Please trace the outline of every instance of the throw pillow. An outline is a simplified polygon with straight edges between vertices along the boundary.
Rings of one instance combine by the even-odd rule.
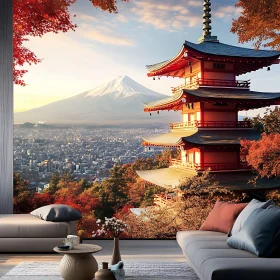
[[[258,201],[260,200],[253,199],[242,211],[239,215],[234,223],[234,224],[231,231],[230,232],[229,236],[233,235],[241,230],[246,220],[252,212],[256,209],[260,208],[264,209],[271,205],[275,205],[275,203],[271,200],[264,202]]]
[[[278,233],[280,229],[280,208],[275,206],[272,208],[262,209],[260,208],[253,211],[246,220],[241,230],[233,235],[227,240],[227,244],[231,247],[238,249],[245,250],[254,254],[260,257],[267,257],[271,255],[275,248],[274,243]]]
[[[241,211],[246,207],[248,203],[234,203],[219,201],[217,201],[213,209],[208,216],[206,220],[202,225],[200,229],[200,230],[209,231],[217,231],[227,233],[229,232],[233,224]]]
[[[78,211],[67,205],[59,204],[54,204],[50,205],[44,206],[34,210],[30,214],[35,216],[46,221],[58,222],[63,221],[67,221],[65,222],[78,220],[82,218],[81,214]]]

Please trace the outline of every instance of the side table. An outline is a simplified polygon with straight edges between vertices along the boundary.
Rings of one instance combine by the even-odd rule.
[[[77,244],[73,249],[64,251],[65,250],[60,250],[57,246],[53,250],[56,252],[64,255],[59,265],[60,273],[63,279],[68,280],[92,280],[95,274],[98,269],[98,265],[96,260],[92,254],[101,250],[103,248],[97,245],[87,244]]]

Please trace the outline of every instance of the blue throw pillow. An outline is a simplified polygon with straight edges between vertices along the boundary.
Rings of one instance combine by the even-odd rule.
[[[262,202],[258,200],[254,199],[250,201],[250,202],[241,212],[234,223],[234,224],[229,234],[229,236],[233,235],[240,231],[242,228],[245,222],[250,215],[255,209],[262,208],[269,208],[267,207],[271,205],[275,205],[275,203],[271,200],[270,200],[263,202]]]
[[[235,234],[228,238],[227,243],[230,247],[247,251],[252,253],[260,257],[267,257],[271,255],[275,248],[275,239],[280,229],[280,208],[275,206],[271,206],[267,209],[255,209],[249,216],[246,220],[241,230]]]

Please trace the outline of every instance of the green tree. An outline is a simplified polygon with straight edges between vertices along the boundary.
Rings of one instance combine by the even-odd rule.
[[[82,190],[85,190],[91,188],[92,185],[85,179],[83,178],[80,182],[82,186]]]
[[[13,201],[14,205],[14,213],[18,214],[21,213],[28,213],[32,210],[30,206],[29,200],[33,197],[33,193],[28,189],[28,181],[24,180],[21,178],[19,173],[14,173],[13,181],[14,185],[14,197]]]
[[[28,182],[25,180],[24,180],[21,178],[19,173],[14,173],[13,176],[13,180],[14,190],[13,188],[14,197],[16,197],[21,193],[28,191]]]
[[[154,195],[166,192],[167,191],[163,188],[158,186],[154,186],[148,185],[144,194],[143,201],[141,205],[143,207],[151,206],[154,205]]]
[[[55,171],[51,179],[49,184],[49,188],[45,191],[51,194],[53,194],[58,190],[58,186],[60,179],[60,174],[59,176],[58,172]]]
[[[100,204],[96,208],[94,212],[96,217],[102,219],[106,217],[111,217],[129,201],[128,188],[128,179],[125,174],[125,169],[120,166],[121,165],[116,164],[110,171],[110,177],[99,184],[99,186],[95,186],[95,191],[98,192]]]
[[[265,132],[269,134],[272,133],[280,133],[280,108],[276,106],[274,109],[270,108],[267,108],[262,118],[259,113],[256,117],[250,118],[245,118],[244,120],[250,121],[253,128],[261,133]]]
[[[124,206],[128,201],[128,196],[127,179],[125,176],[125,169],[123,169],[120,165],[116,164],[110,171],[110,177],[106,180],[104,181],[102,185],[104,186],[105,191],[108,195],[108,201],[112,204],[114,208],[118,209]]]

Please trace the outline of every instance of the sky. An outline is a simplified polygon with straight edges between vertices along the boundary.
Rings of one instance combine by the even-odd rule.
[[[24,78],[28,85],[24,87],[15,85],[14,89],[15,95],[15,112],[25,111],[34,108],[59,100],[64,99],[94,88],[119,76],[127,75],[144,86],[163,94],[171,95],[171,87],[182,85],[183,81],[177,78],[163,78],[154,80],[147,77],[146,65],[157,63],[174,57],[180,50],[185,40],[196,43],[202,34],[202,28],[203,0],[132,0],[125,2],[117,1],[118,9],[118,14],[112,14],[93,7],[89,0],[79,0],[70,9],[71,15],[76,15],[73,20],[78,26],[75,32],[52,34],[47,34],[40,38],[31,38],[26,44],[38,57],[43,59],[41,64],[24,67],[29,71]],[[235,7],[235,0],[212,0],[212,35],[216,35],[222,43],[253,48],[251,44],[238,44],[238,37],[230,32],[232,19],[239,16],[240,10]],[[273,65],[269,72],[264,69],[238,77],[238,79],[251,79],[251,90],[276,92],[280,90],[279,81],[280,69],[279,65]],[[257,114],[255,112],[247,112],[248,116]]]

